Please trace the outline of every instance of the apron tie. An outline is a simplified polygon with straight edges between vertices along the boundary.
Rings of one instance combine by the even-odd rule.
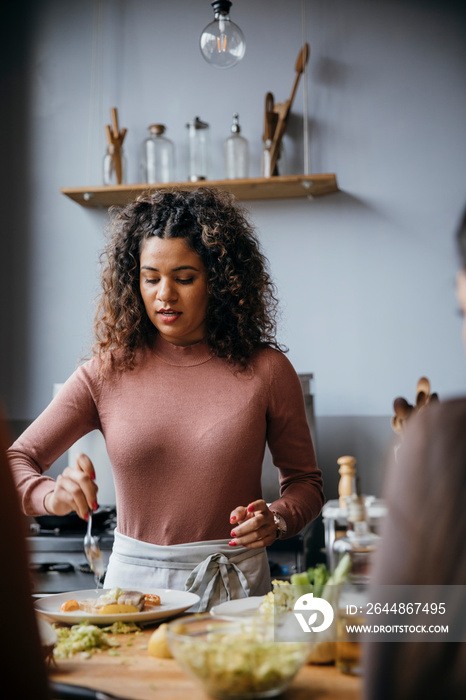
[[[185,590],[200,595],[199,612],[207,610],[217,584],[220,583],[219,598],[221,603],[234,598],[241,598],[250,596],[250,589],[246,578],[243,573],[230,558],[220,553],[214,553],[207,557],[194,568],[186,580]],[[248,552],[235,558],[239,561],[252,555]]]

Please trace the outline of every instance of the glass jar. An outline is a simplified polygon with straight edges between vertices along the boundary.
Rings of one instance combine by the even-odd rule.
[[[103,184],[107,186],[113,186],[127,183],[126,182],[126,175],[127,165],[125,153],[122,147],[116,147],[113,145],[107,145],[107,150],[103,162]]]
[[[348,579],[353,583],[364,584],[369,582],[372,559],[381,537],[371,531],[368,523],[367,512],[363,497],[355,495],[346,498],[348,524],[345,536],[335,540],[333,549],[336,555],[336,564],[344,554],[349,553],[351,564]]]
[[[352,583],[348,581],[341,585],[339,593],[336,620],[336,637],[335,660],[336,667],[341,673],[353,675],[362,675],[362,644],[363,636],[361,628],[367,622],[366,613],[369,598],[368,585],[363,583]]]
[[[271,172],[271,154],[272,140],[268,138],[264,143],[261,159],[261,173],[262,177],[269,178],[273,175],[286,175],[288,169],[286,155],[284,146],[282,141],[279,147],[278,159],[275,168],[274,173]]]
[[[187,132],[188,173],[188,180],[193,182],[205,180],[209,179],[210,163],[210,125],[202,121],[197,116],[194,119],[186,124]]]
[[[231,135],[224,141],[224,153],[225,175],[226,179],[248,178],[249,174],[249,145],[247,140],[241,134],[241,128],[239,124],[239,114],[234,114],[231,129]]]
[[[336,664],[337,669],[346,674],[360,675],[362,668],[361,644],[362,638],[361,626],[365,624],[372,557],[380,541],[380,536],[370,531],[365,500],[362,496],[354,494],[345,497],[348,524],[345,536],[336,540],[334,544],[334,552],[339,560],[346,555],[350,557],[350,566],[347,579],[340,588],[337,613]]]
[[[152,184],[155,183],[167,183],[172,182],[175,178],[175,164],[174,145],[172,141],[164,136],[166,128],[163,124],[153,124],[148,127],[150,135],[143,143],[142,166],[142,181]]]

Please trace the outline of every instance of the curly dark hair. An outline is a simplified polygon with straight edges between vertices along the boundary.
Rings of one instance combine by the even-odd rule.
[[[134,368],[137,349],[146,345],[157,332],[146,313],[139,287],[140,265],[139,261],[142,242],[154,235],[164,239],[183,238],[200,257],[206,269],[209,297],[206,315],[206,339],[213,354],[245,369],[257,347],[268,346],[287,352],[275,339],[278,303],[275,287],[268,272],[268,262],[261,250],[253,228],[242,206],[229,193],[211,188],[203,187],[192,191],[185,191],[174,188],[145,193],[122,209],[112,208],[109,240],[103,253],[102,288],[94,324],[96,339],[94,353],[111,359],[122,372]]]

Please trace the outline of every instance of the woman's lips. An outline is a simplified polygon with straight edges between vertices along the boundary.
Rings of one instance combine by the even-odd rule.
[[[157,312],[159,317],[164,324],[171,324],[175,323],[178,318],[182,315],[181,312],[177,312],[172,310],[162,310]]]

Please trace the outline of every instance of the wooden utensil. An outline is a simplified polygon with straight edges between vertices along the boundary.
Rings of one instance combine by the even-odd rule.
[[[281,144],[286,128],[288,118],[298,86],[301,75],[303,73],[309,58],[310,51],[308,42],[302,48],[297,58],[295,66],[295,78],[290,98],[283,103],[274,104],[274,112],[277,116],[277,121],[274,132],[271,149],[271,172],[274,173],[275,171],[280,151]]]
[[[391,419],[392,428],[398,435],[402,433],[406,422],[409,418],[428,404],[439,400],[437,393],[430,394],[431,386],[427,377],[422,377],[417,381],[416,392],[416,396],[414,405],[410,404],[405,398],[401,397],[395,398],[393,406],[395,415]]]
[[[274,110],[274,97],[272,93],[268,92],[265,99],[265,107],[264,130],[263,139],[264,143],[267,141],[271,141],[273,137],[276,124],[277,117],[273,110]]]
[[[118,185],[122,184],[123,177],[122,158],[122,145],[128,129],[124,128],[120,131],[118,121],[118,117],[117,108],[111,108],[111,115],[112,127],[107,124],[105,128],[107,143],[107,149],[112,158],[112,162]]]

